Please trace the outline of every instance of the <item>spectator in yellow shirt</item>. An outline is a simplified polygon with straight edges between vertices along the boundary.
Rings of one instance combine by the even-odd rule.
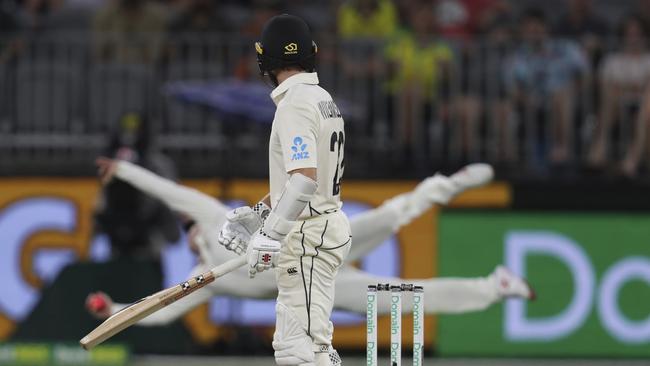
[[[395,66],[393,78],[389,81],[389,87],[392,93],[398,92],[404,88],[413,87],[418,87],[426,98],[430,100],[438,96],[439,84],[445,73],[448,65],[453,59],[452,49],[443,42],[432,42],[428,40],[429,36],[421,36],[408,33],[404,33],[396,37],[386,48],[386,57]]]
[[[338,32],[341,37],[346,38],[385,38],[394,34],[398,27],[399,19],[398,12],[396,7],[391,0],[351,0],[342,4],[338,12]]]
[[[427,143],[426,137],[429,130],[429,123],[433,120],[440,119],[445,110],[444,105],[439,104],[442,88],[447,84],[453,53],[450,47],[443,42],[432,39],[435,34],[433,12],[424,10],[417,6],[412,6],[408,14],[409,24],[413,31],[404,31],[395,36],[385,49],[386,58],[389,63],[389,74],[388,91],[393,97],[395,108],[393,115],[393,119],[397,124],[394,131],[400,145],[408,155],[412,147]],[[433,110],[440,115],[431,115]]]
[[[385,116],[387,111],[375,106],[380,105],[385,105],[384,84],[385,67],[384,42],[396,33],[399,23],[399,11],[392,0],[349,0],[342,3],[338,9],[337,23],[339,39],[338,48],[334,51],[339,54],[332,57],[342,68],[345,75],[346,86],[345,93],[357,103],[365,106],[366,113],[359,123],[354,123],[353,133],[364,135],[374,135],[376,129],[382,129],[387,128],[389,118]],[[327,58],[322,56],[321,60],[327,63]]]

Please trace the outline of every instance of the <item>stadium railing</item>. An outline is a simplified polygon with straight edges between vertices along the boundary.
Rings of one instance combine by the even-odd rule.
[[[92,173],[91,157],[101,153],[121,114],[132,112],[143,113],[150,122],[158,146],[178,162],[182,174],[191,176],[212,175],[226,172],[233,176],[263,176],[266,171],[265,151],[268,124],[247,120],[222,109],[218,102],[220,95],[208,96],[200,104],[168,92],[169,83],[182,81],[201,88],[197,92],[210,93],[210,82],[218,86],[240,81],[259,82],[250,39],[234,34],[184,34],[124,37],[52,32],[33,37],[18,38],[20,47],[6,47],[17,38],[0,38],[0,118],[0,175],[62,174],[81,175]],[[339,103],[347,122],[347,161],[354,167],[347,170],[346,175],[365,177],[390,177],[397,168],[407,176],[422,176],[439,167],[458,165],[466,161],[488,161],[534,177],[547,177],[548,155],[553,137],[549,111],[550,98],[535,99],[536,108],[518,108],[505,86],[505,62],[516,46],[512,43],[496,45],[485,40],[460,43],[431,41],[427,44],[447,48],[452,57],[433,64],[391,56],[387,43],[374,40],[343,40],[333,38],[320,40],[319,73],[322,82]],[[595,73],[592,69],[576,86],[571,109],[569,155],[566,162],[578,167],[584,159],[597,115],[594,88]],[[626,146],[630,133],[624,127],[612,142],[619,153]]]

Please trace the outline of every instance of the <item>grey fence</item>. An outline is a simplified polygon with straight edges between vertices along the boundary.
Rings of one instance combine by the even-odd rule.
[[[92,173],[92,158],[104,151],[110,134],[122,114],[135,111],[144,114],[150,121],[156,145],[175,160],[183,175],[263,176],[266,172],[266,152],[269,124],[242,118],[233,120],[206,104],[189,103],[167,93],[170,82],[210,81],[227,85],[237,79],[252,82],[259,80],[250,39],[231,34],[113,37],[55,33],[36,37],[4,38],[0,41],[0,175],[67,174],[81,175]],[[450,45],[451,57],[435,64],[404,65],[399,57],[391,56],[386,43],[369,40],[325,40],[320,42],[318,70],[322,85],[332,93],[343,111],[348,136],[346,150],[347,176],[384,177],[425,175],[441,167],[457,166],[468,161],[488,161],[523,175],[545,177],[555,162],[578,168],[585,159],[597,115],[597,86],[594,68],[576,78],[564,100],[570,104],[565,126],[558,129],[551,112],[556,101],[551,96],[531,97],[523,104],[513,98],[506,84],[507,61],[516,45],[478,41]],[[620,133],[612,134],[613,156],[620,155],[631,135],[628,125],[623,123]],[[552,148],[559,137],[564,140],[568,153],[558,158]]]

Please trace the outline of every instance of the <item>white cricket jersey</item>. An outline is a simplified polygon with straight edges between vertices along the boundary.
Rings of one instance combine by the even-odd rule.
[[[277,107],[272,127],[269,146],[269,169],[271,202],[273,207],[277,203],[289,177],[288,172],[302,168],[316,168],[318,188],[315,195],[300,217],[304,218],[334,211],[341,208],[340,193],[340,184],[344,168],[344,146],[345,140],[344,123],[339,110],[329,93],[318,85],[319,81],[316,73],[299,73],[288,78],[272,91],[271,96]]]

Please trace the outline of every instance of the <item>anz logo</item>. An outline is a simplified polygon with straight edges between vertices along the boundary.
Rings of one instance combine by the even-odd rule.
[[[309,152],[304,150],[306,150],[308,145],[305,143],[303,143],[303,139],[298,136],[294,138],[293,142],[293,146],[291,146],[291,150],[293,151],[291,161],[303,160],[309,158]]]

